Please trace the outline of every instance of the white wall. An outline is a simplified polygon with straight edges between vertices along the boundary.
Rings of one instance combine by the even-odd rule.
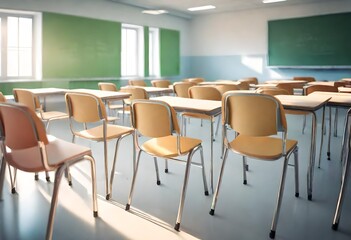
[[[313,4],[293,5],[285,7],[271,7],[263,9],[234,12],[228,12],[219,14],[201,15],[195,18],[191,22],[191,26],[190,45],[193,46],[186,51],[185,55],[190,56],[214,56],[237,55],[267,54],[267,20],[290,18],[308,16],[351,11],[351,1],[347,0],[341,1],[335,0],[328,2]],[[273,4],[269,6],[275,6]]]
[[[182,55],[189,51],[188,46],[189,38],[189,20],[168,15],[161,15],[155,16],[141,13],[141,9],[128,6],[105,0],[0,0],[0,9],[5,9],[22,10],[43,12],[41,11],[53,12],[72,15],[120,22],[146,26],[172,29],[181,31],[181,53]]]

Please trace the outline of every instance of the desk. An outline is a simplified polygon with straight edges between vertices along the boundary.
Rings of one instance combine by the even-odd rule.
[[[105,102],[108,100],[120,100],[129,98],[131,95],[132,94],[123,92],[105,91],[99,90],[85,89],[74,89],[70,90],[67,90],[71,92],[76,92],[92,94],[98,97]]]
[[[125,87],[121,87],[121,89],[124,89],[132,87],[136,87],[145,89],[146,92],[151,95],[157,95],[173,93],[173,89],[171,88],[166,88],[150,87],[133,86],[123,86]]]
[[[322,147],[323,137],[324,118],[325,110],[325,106],[331,97],[321,95],[317,96],[311,94],[307,96],[287,95],[278,95],[276,96],[281,102],[285,110],[286,109],[304,111],[312,114],[312,131],[311,135],[310,156],[309,163],[307,173],[307,189],[308,199],[312,201],[312,187],[314,170],[316,149],[316,124],[317,126],[316,114],[315,112],[323,107],[323,112],[321,134],[321,145]]]
[[[171,106],[178,112],[189,112],[207,114],[205,115],[211,116],[213,122],[213,118],[221,114],[221,101],[203,100],[200,99],[184,98],[168,96],[162,96],[160,97],[151,98],[154,100],[158,100],[163,101],[167,103]],[[213,138],[214,140],[212,121],[211,124],[211,147],[210,151],[211,156],[210,161],[210,182],[212,191],[213,193]]]
[[[224,81],[207,81],[198,83],[197,85],[240,85],[240,82],[236,81],[226,80],[222,80]]]

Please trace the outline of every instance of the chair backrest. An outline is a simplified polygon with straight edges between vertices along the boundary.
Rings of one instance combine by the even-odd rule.
[[[147,86],[145,81],[143,80],[130,80],[128,81],[130,86]]]
[[[7,101],[5,97],[1,91],[0,93],[0,102],[6,102]]]
[[[151,83],[153,87],[166,88],[168,88],[171,84],[172,83],[168,80],[152,80]]]
[[[294,95],[294,88],[297,88],[297,86],[292,83],[279,83],[275,86],[278,87],[276,88],[283,89],[288,92],[288,95]]]
[[[345,81],[335,81],[334,84],[335,87],[345,87],[347,84],[347,82]]]
[[[118,91],[117,86],[113,83],[101,82],[99,83],[98,84],[99,90],[108,91]]]
[[[80,123],[90,123],[97,122],[103,120],[107,120],[107,116],[105,106],[101,99],[94,95],[87,93],[70,92],[66,94],[65,99],[69,117],[71,120],[72,118],[76,121]]]
[[[44,125],[35,113],[28,106],[12,103],[0,103],[0,115],[2,127],[4,132],[5,140],[4,144],[6,145],[5,152],[5,157],[7,162],[14,167],[24,171],[34,172],[41,171],[48,169],[46,159],[44,158],[40,148],[41,147],[40,142],[46,145],[48,141]]]
[[[309,82],[313,82],[317,80],[313,77],[300,76],[296,76],[292,78],[294,79],[292,80],[301,80]]]
[[[129,87],[121,89],[121,92],[126,92],[131,94],[127,102],[129,102],[138,99],[149,99],[148,93],[147,92],[144,88],[136,87]]]
[[[204,78],[196,77],[194,78],[189,78],[183,79],[183,82],[190,82],[196,84],[200,83],[205,81],[205,80]]]
[[[258,84],[258,79],[255,77],[247,77],[249,78],[244,78],[237,80],[240,82],[246,82],[250,84]]]
[[[233,84],[224,84],[222,85],[215,85],[215,88],[223,95],[225,92],[230,91],[236,90],[240,90],[238,86],[239,85]]]
[[[210,86],[192,86],[194,87],[190,87],[188,91],[189,91],[189,97],[191,98],[209,100],[216,100],[220,101],[222,97],[221,93],[214,87]]]
[[[20,103],[28,107],[33,111],[35,111],[40,108],[40,104],[39,100],[37,96],[31,92],[25,89],[22,89],[16,88],[14,89],[13,90],[13,94],[16,102]]]
[[[285,133],[287,132],[287,127],[284,109],[278,99],[272,96],[264,94],[254,93],[229,92],[224,95],[222,101],[222,115],[223,115],[225,124],[227,125],[239,134],[251,136],[267,136],[274,135],[281,131]]]
[[[243,81],[239,83],[238,86],[240,90],[249,90],[250,88],[250,86],[248,82],[244,81]]]
[[[131,113],[132,125],[138,132],[144,136],[153,138],[160,137],[168,136],[175,132],[179,133],[179,126],[177,120],[176,114],[173,108],[166,103],[161,101],[149,100],[134,100],[131,106]]]
[[[185,98],[189,98],[189,96],[188,89],[196,84],[189,82],[177,82],[173,84],[173,88],[176,95],[176,96]]]
[[[265,88],[259,88],[255,91],[258,93],[265,94],[273,96],[278,95],[292,95],[286,90],[281,88],[275,87],[267,87]]]
[[[331,92],[338,92],[338,88],[334,86],[322,85],[312,85],[307,87],[303,90],[305,91],[305,95],[307,95],[311,94],[311,93],[316,91]]]

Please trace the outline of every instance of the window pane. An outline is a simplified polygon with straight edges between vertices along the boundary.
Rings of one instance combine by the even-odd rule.
[[[7,75],[11,77],[16,76],[18,76],[18,49],[16,48],[8,48],[7,59]]]
[[[16,17],[8,17],[7,25],[8,31],[8,47],[18,47],[18,18]]]
[[[138,74],[138,31],[137,29],[127,28],[123,28],[122,31],[122,76],[137,76]]]
[[[20,76],[31,77],[32,75],[32,49],[32,43],[33,45],[32,36],[32,18],[12,17],[8,17],[7,26],[7,38],[8,42],[7,51],[7,76],[12,77],[22,77]]]
[[[19,76],[31,76],[32,74],[32,49],[30,48],[20,48],[19,51]]]
[[[19,47],[32,47],[32,19],[28,18],[19,18]]]

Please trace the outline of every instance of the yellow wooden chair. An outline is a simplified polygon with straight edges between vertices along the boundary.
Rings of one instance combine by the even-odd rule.
[[[175,82],[173,85],[174,93],[175,93],[177,97],[189,98],[188,88],[189,89],[191,87],[196,85],[195,83],[187,82]]]
[[[117,86],[113,83],[103,82],[99,82],[101,83],[98,83],[99,90],[106,91],[112,91],[116,92],[118,91]],[[111,111],[116,111],[117,113],[124,108],[124,103],[122,100],[122,104],[115,104],[114,101],[109,101],[107,102],[107,106],[110,112]],[[117,117],[113,117],[109,116],[109,121],[116,120],[119,118]]]
[[[184,178],[176,222],[175,226],[175,230],[179,231],[183,210],[186,191],[191,164],[199,165],[202,168],[203,180],[205,195],[208,195],[208,191],[205,173],[201,140],[187,137],[181,136],[176,116],[174,109],[164,102],[151,100],[134,100],[131,106],[132,124],[136,131],[134,136],[138,153],[135,171],[133,177],[126,210],[130,209],[140,159],[141,153],[145,153],[154,157],[154,162],[157,175],[157,185],[159,185],[160,181],[157,162],[157,157],[184,162],[185,161],[178,158],[181,156],[187,156]],[[201,163],[192,162],[193,154],[198,150],[200,150],[201,158]],[[139,135],[148,139],[140,145],[139,140]]]
[[[164,80],[165,79],[161,80],[152,80],[151,83],[153,87],[164,88],[168,88],[171,84],[172,83],[168,80]]]
[[[127,136],[134,134],[134,129],[129,127],[121,126],[108,123],[105,106],[101,99],[91,94],[75,92],[71,92],[66,94],[65,98],[70,120],[70,128],[73,135],[72,141],[74,142],[76,136],[85,139],[98,142],[104,142],[104,161],[105,183],[106,199],[109,200],[112,196],[112,187],[119,144],[120,140]],[[108,177],[108,154],[107,141],[116,140],[115,153],[111,172],[110,183]],[[70,175],[68,176],[70,181]],[[134,165],[134,158],[133,163]]]
[[[298,152],[297,141],[293,140],[287,139],[287,127],[284,110],[280,102],[274,97],[269,95],[254,93],[248,93],[228,92],[223,97],[222,102],[223,104],[222,113],[226,130],[223,136],[225,151],[217,185],[213,198],[210,214],[214,215],[225,164],[228,156],[228,151],[230,150],[243,156],[243,183],[247,185],[246,168],[246,157],[264,160],[268,162],[284,158],[282,175],[277,200],[277,204],[275,209],[271,228],[270,237],[274,239],[276,230],[284,189],[287,168],[290,155],[294,152],[295,168],[295,197],[299,196],[298,183]],[[227,133],[230,129],[234,130],[236,134],[234,139],[230,140]],[[281,137],[276,137],[277,133],[281,133]]]

